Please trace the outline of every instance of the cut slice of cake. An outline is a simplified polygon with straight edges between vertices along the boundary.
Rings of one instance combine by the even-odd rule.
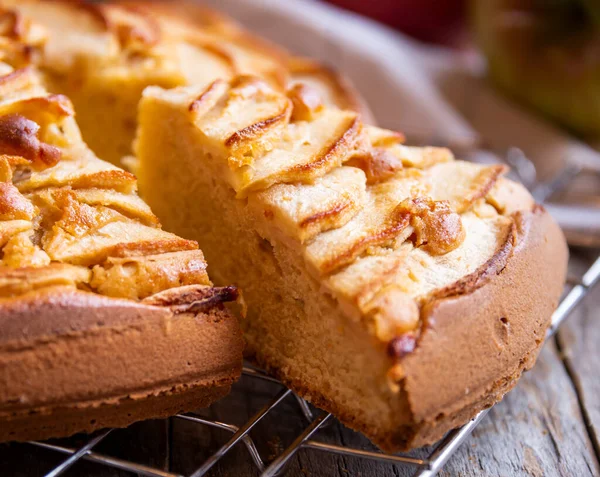
[[[333,413],[346,425],[361,431],[385,450],[393,451],[430,443],[500,399],[535,361],[564,282],[567,259],[567,247],[560,229],[523,187],[502,177],[504,165],[483,166],[456,160],[448,149],[403,146],[400,134],[365,125],[356,113],[325,106],[311,87],[297,84],[284,95],[257,78],[243,76],[199,86],[165,90],[156,87],[146,88],[139,110],[139,128],[135,150],[139,161],[137,169],[142,194],[169,230],[200,242],[217,281],[241,286],[249,312],[243,325],[250,355],[304,398]]]
[[[84,140],[98,156],[119,166],[122,157],[131,154],[131,145],[135,134],[137,104],[145,87],[155,84],[166,88],[195,83],[203,84],[221,78],[230,78],[239,74],[253,74],[261,77],[280,90],[295,79],[296,68],[289,65],[292,59],[288,53],[255,37],[227,18],[190,2],[117,1],[113,2],[17,0],[0,0],[4,21],[0,39],[11,46],[7,50],[23,64],[36,66],[43,75],[44,84],[50,92],[65,94],[73,101]],[[312,62],[312,67],[303,69],[302,79],[310,79],[322,89],[333,103],[343,107],[354,106],[366,112],[366,108],[346,81]]]
[[[70,101],[64,96],[47,94],[33,69],[14,69],[0,62],[0,441],[39,439],[64,436],[105,427],[126,426],[137,420],[168,416],[178,412],[203,407],[226,394],[241,372],[243,342],[236,319],[222,304],[237,299],[236,287],[213,287],[206,273],[206,264],[197,243],[166,232],[148,206],[137,196],[135,176],[97,158],[82,141]]]

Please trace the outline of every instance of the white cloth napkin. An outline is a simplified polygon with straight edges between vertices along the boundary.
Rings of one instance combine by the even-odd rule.
[[[538,180],[548,181],[567,163],[579,164],[600,172],[600,153],[496,94],[482,78],[481,62],[474,56],[443,48],[426,46],[378,23],[330,5],[313,0],[207,0],[208,4],[231,15],[250,29],[298,54],[321,60],[347,75],[365,97],[380,125],[430,142],[468,145],[481,144],[499,154],[504,154],[512,147],[519,147],[536,165]]]

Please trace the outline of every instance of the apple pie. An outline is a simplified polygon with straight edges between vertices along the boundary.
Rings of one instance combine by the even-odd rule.
[[[73,106],[65,96],[47,94],[33,69],[12,69],[7,63],[0,63],[0,441],[58,437],[105,427],[125,426],[139,419],[161,417],[207,405],[226,394],[241,372],[243,342],[237,320],[223,305],[238,298],[236,287],[213,287],[206,273],[206,264],[196,242],[165,232],[148,206],[137,196],[135,176],[97,158],[82,140],[73,116]]]
[[[242,344],[236,321],[223,303],[236,300],[241,287],[247,316],[243,323],[249,356],[305,398],[365,434],[384,450],[393,451],[429,443],[500,399],[534,363],[564,280],[568,249],[559,228],[523,187],[503,177],[505,166],[463,163],[445,148],[405,146],[400,134],[375,127],[362,100],[343,78],[311,60],[296,57],[253,36],[225,17],[188,2],[0,0],[0,267],[0,440],[40,438],[111,426],[207,404],[225,393],[240,373]],[[141,193],[165,226],[136,194],[136,177],[112,165],[131,153],[136,129],[135,158],[128,162],[138,174]],[[217,286],[211,284],[196,240],[201,243]],[[82,134],[73,119],[73,103]]]
[[[298,83],[283,94],[259,78],[244,76],[169,90],[147,87],[139,106],[139,128],[135,146],[140,192],[170,231],[199,242],[211,265],[211,273],[217,283],[234,283],[242,289],[248,312],[243,324],[249,356],[304,398],[335,415],[347,426],[363,432],[384,450],[393,451],[428,444],[500,399],[535,362],[564,282],[568,251],[560,228],[522,186],[503,177],[504,165],[482,165],[456,160],[446,148],[405,146],[397,133],[364,124],[356,112],[327,106],[312,87]]]

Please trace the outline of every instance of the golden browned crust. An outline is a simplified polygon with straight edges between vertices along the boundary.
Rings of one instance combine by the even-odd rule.
[[[158,389],[145,396],[128,397],[112,399],[107,403],[92,403],[88,405],[67,405],[36,409],[22,413],[17,413],[8,420],[4,420],[0,435],[1,441],[19,441],[42,440],[59,436],[68,436],[82,432],[89,433],[102,428],[124,428],[140,420],[166,418],[176,414],[206,407],[225,396],[229,393],[231,385],[238,377],[234,374],[226,379],[207,379],[196,383],[192,381],[163,390]]]
[[[126,426],[137,420],[165,416],[175,412],[202,407],[225,394],[241,372],[240,348],[242,344],[236,321],[222,306],[213,306],[207,312],[197,311],[176,314],[166,307],[142,305],[131,301],[104,297],[63,287],[52,287],[17,298],[0,299],[2,337],[0,341],[0,441],[54,437],[111,426]]]
[[[0,370],[0,441],[60,437],[83,431],[87,432],[104,427],[123,427],[141,419],[162,417],[206,406],[227,393],[231,384],[240,377],[242,340],[237,321],[221,304],[235,298],[235,290],[187,286],[180,291],[172,289],[154,305],[106,297],[77,290],[59,283],[13,297],[0,298]]]

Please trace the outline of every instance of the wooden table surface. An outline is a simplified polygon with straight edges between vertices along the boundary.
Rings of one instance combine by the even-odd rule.
[[[533,477],[570,476],[600,476],[600,380],[598,376],[600,357],[600,286],[590,294],[562,327],[556,337],[546,344],[534,369],[526,374],[515,389],[491,411],[448,463],[439,475],[486,476],[528,475]],[[138,423],[128,429],[115,431],[94,449],[98,452],[182,474],[189,474],[231,436],[227,432],[176,419]],[[326,454],[313,450],[303,450],[292,460],[287,476],[411,476],[415,469]],[[307,424],[291,395],[251,433],[264,459],[271,459],[283,450]],[[278,392],[276,385],[245,377],[227,398],[200,413],[222,421],[240,425]],[[65,459],[64,455],[23,444],[0,444],[0,476],[41,476]],[[216,476],[254,476],[258,474],[244,446],[240,444],[210,473]],[[317,434],[317,440],[353,446],[370,448],[367,439],[335,422]],[[64,474],[68,476],[93,476],[114,477],[132,474],[93,463],[79,462]],[[572,251],[571,274],[578,276],[590,264],[595,252]],[[85,435],[61,441],[72,447],[86,443]],[[415,455],[425,455],[427,450],[418,450]]]

